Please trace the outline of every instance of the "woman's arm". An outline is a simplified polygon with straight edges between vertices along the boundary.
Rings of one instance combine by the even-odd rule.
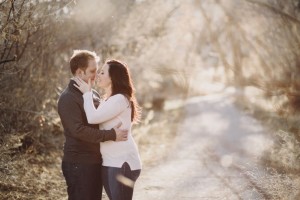
[[[62,94],[59,99],[58,104],[58,112],[63,126],[65,131],[65,134],[73,138],[79,139],[83,141],[88,142],[97,143],[106,141],[111,140],[115,141],[117,136],[115,130],[101,130],[89,127],[85,122],[84,116],[82,114],[82,110],[81,103],[76,100],[75,97],[69,94]]]
[[[94,106],[93,101],[92,92],[87,92],[83,95],[84,103],[84,108],[87,117],[88,123],[93,124],[97,124],[102,123],[111,119],[119,115],[122,111],[126,109],[129,105],[127,100],[123,95],[119,94],[112,96],[106,101],[100,104],[97,110]]]

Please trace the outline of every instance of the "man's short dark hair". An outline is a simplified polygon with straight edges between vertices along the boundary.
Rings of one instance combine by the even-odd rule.
[[[73,54],[69,62],[70,64],[70,68],[73,75],[75,74],[77,69],[79,68],[85,71],[88,66],[88,61],[94,59],[95,59],[97,63],[100,59],[96,54],[96,53],[91,51],[85,50],[74,50]]]

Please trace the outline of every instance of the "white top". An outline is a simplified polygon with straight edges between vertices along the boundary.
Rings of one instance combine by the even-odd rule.
[[[131,107],[126,97],[121,94],[117,94],[109,98],[105,101],[102,101],[97,109],[95,108],[93,103],[92,92],[87,92],[83,95],[84,101],[84,108],[87,117],[88,123],[93,124],[100,124],[98,128],[107,130],[114,127],[120,122],[122,122],[120,129],[128,129],[128,140],[119,142],[111,141],[101,142],[100,149],[103,159],[103,166],[116,167],[121,168],[125,161],[127,162],[132,170],[141,169],[141,162],[137,146],[133,139],[131,132]]]

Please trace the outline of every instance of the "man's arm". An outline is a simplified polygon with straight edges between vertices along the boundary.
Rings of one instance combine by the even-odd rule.
[[[101,130],[92,128],[85,125],[84,124],[84,116],[83,112],[80,107],[75,101],[72,96],[65,96],[61,98],[60,99],[58,103],[58,112],[65,130],[66,134],[76,138],[87,142],[96,143],[112,140],[116,140],[117,138],[115,130]]]

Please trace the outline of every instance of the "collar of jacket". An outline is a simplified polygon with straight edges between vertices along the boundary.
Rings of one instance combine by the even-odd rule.
[[[74,86],[74,84],[78,85],[77,84],[74,80],[71,79],[68,86],[70,89],[76,92],[81,94],[82,96],[82,93],[79,89]]]

